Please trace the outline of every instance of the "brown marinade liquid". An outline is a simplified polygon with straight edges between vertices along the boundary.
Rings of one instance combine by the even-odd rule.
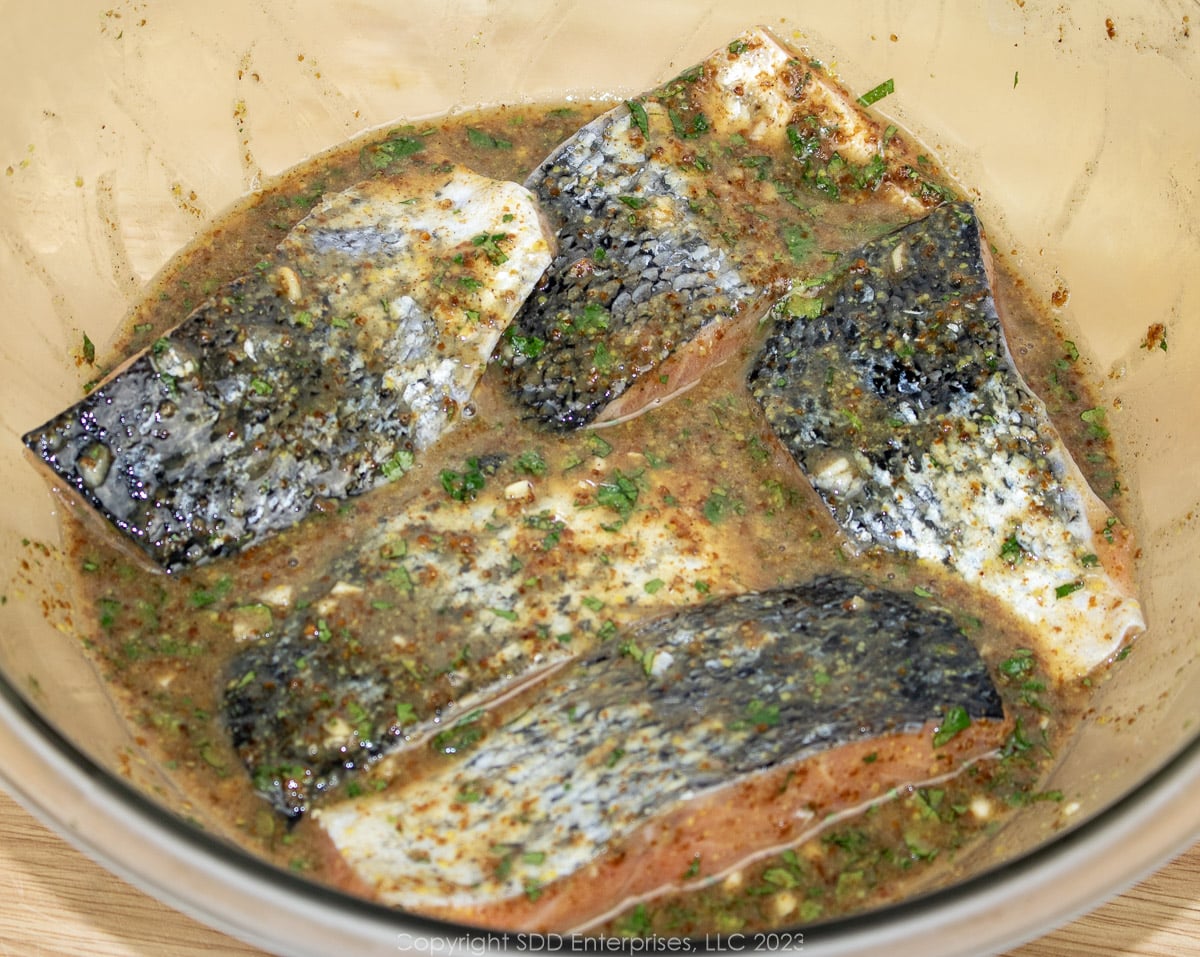
[[[665,465],[653,472],[658,494],[717,498],[723,507],[713,520],[730,523],[741,565],[757,588],[848,569],[902,591],[935,594],[941,604],[960,610],[962,626],[989,664],[1017,728],[999,759],[979,762],[938,787],[906,791],[792,849],[746,866],[718,883],[635,906],[595,931],[682,936],[793,926],[878,906],[955,880],[1014,809],[1062,801],[1039,787],[1087,700],[1085,687],[1056,687],[1032,669],[1011,666],[1030,643],[1003,611],[936,570],[889,555],[848,556],[830,516],[794,466],[774,446],[743,384],[750,344],[704,377],[696,388],[652,412],[599,433],[615,452],[647,454]],[[89,624],[84,642],[124,707],[147,756],[167,765],[178,784],[180,812],[268,860],[319,882],[356,889],[310,819],[289,827],[256,793],[219,720],[223,667],[239,649],[233,624],[266,588],[290,582],[298,595],[333,584],[320,578],[324,554],[351,548],[356,538],[402,507],[413,483],[435,483],[441,469],[461,467],[464,455],[492,443],[511,452],[537,448],[551,469],[567,469],[569,451],[520,417],[494,375],[482,379],[472,416],[404,480],[321,514],[245,553],[174,577],[147,573],[107,536],[81,524],[68,526]],[[498,108],[387,131],[314,158],[239,206],[168,267],[131,319],[116,358],[150,345],[221,284],[251,270],[326,192],[342,190],[389,163],[388,139],[419,136],[428,148],[486,175],[521,181],[542,157],[610,103]],[[998,297],[1014,356],[1031,386],[1041,394],[1083,469],[1103,495],[1116,478],[1107,444],[1088,433],[1077,413],[1091,405],[1083,362],[1013,275],[1002,270]],[[439,755],[409,755],[414,772]],[[369,775],[342,788],[374,787]]]

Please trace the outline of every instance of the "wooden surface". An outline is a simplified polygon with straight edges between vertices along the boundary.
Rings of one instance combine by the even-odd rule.
[[[178,913],[117,879],[50,833],[0,791],[0,957],[213,957],[260,957],[261,952],[215,932]],[[1086,917],[1014,952],[1009,957],[1200,957],[1200,848],[1199,844],[1169,866]]]

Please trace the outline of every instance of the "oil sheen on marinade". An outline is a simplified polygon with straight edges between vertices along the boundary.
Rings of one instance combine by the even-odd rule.
[[[365,887],[340,858],[323,865],[326,838],[310,819],[287,828],[260,800],[263,793],[287,815],[303,809],[328,784],[330,815],[343,799],[382,787],[398,768],[397,793],[432,773],[478,730],[492,733],[504,712],[469,706],[472,690],[524,674],[545,683],[557,678],[542,667],[577,668],[606,649],[631,680],[650,681],[643,664],[619,649],[618,633],[648,616],[682,614],[685,607],[728,602],[738,593],[799,586],[818,575],[853,569],[921,596],[959,588],[937,568],[870,549],[856,556],[823,507],[809,497],[743,388],[745,351],[731,350],[737,360],[710,370],[694,389],[643,417],[594,435],[550,436],[503,402],[500,380],[485,374],[474,396],[480,415],[439,444],[402,481],[361,499],[343,515],[321,514],[236,558],[181,575],[162,590],[127,571],[119,556],[100,566],[92,584],[104,616],[120,624],[100,627],[97,652],[128,687],[142,724],[202,802],[278,861],[361,891]],[[952,820],[933,794],[963,808],[983,792],[1004,805],[1033,793],[1062,699],[1056,684],[1030,691],[1041,666],[1030,635],[1018,626],[1002,637],[974,595],[956,596],[959,623],[984,650],[1010,712],[1026,722],[1006,744],[1003,761],[974,763],[969,773],[876,807],[852,843],[839,828],[762,863],[773,891],[736,901],[731,879],[693,892],[684,881],[671,893],[715,907],[686,918],[674,899],[619,929],[729,928],[803,918],[857,909],[909,885],[912,874],[897,867],[875,887],[855,862],[853,875],[833,873],[844,847],[876,848],[889,858],[888,831],[911,833],[906,817],[918,796],[936,820],[904,847],[913,873],[943,873],[927,849],[971,839],[970,815]],[[743,135],[709,135],[692,123],[697,156],[730,179],[770,184],[815,209],[846,250],[923,214],[924,202],[945,195],[905,166],[883,173],[900,137],[877,126],[865,153],[852,153],[853,99],[838,93],[845,124],[795,116],[774,155]],[[491,174],[521,178],[542,154],[527,152],[537,124],[517,130],[502,112],[441,125],[436,135],[457,140]],[[829,268],[818,241],[806,246],[803,219],[792,232],[757,230],[750,237],[791,270]],[[441,598],[425,609],[457,636],[480,634],[480,656],[467,643],[441,638],[422,645],[400,627],[422,583]],[[281,719],[236,704],[226,717],[281,735],[255,739],[238,755],[224,736],[231,725],[212,718],[229,692],[285,712]],[[392,642],[391,677],[426,656],[428,685],[370,674],[367,654],[354,664],[365,633],[378,649]],[[308,714],[302,706],[330,699],[301,685],[290,716],[286,688],[305,667],[305,651],[314,653],[318,681],[333,682],[332,710]],[[420,137],[398,131],[354,152],[394,172]],[[476,595],[487,606],[457,604],[446,578],[465,564],[479,572]],[[206,650],[182,664],[169,653],[163,627],[187,636],[187,647]],[[812,880],[799,911],[782,910],[787,882]],[[275,760],[291,749],[313,749],[329,770]],[[887,195],[897,179],[922,197],[921,211]],[[716,54],[733,63],[755,33]],[[255,685],[274,668],[287,679],[280,688]],[[511,547],[528,574],[493,557]],[[830,86],[819,67],[809,64],[805,81]],[[707,83],[707,68],[680,78],[683,84]],[[256,793],[239,767],[244,760],[255,770]],[[862,216],[880,205],[887,225]],[[504,348],[519,351],[524,336],[512,334]],[[449,493],[478,483],[474,499]],[[567,600],[561,632],[555,597]],[[506,149],[530,163],[505,162]],[[585,588],[570,584],[581,570]]]

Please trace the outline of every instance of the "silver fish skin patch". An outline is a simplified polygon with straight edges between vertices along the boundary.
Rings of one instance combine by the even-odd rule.
[[[370,180],[324,200],[254,273],[226,285],[178,326],[78,403],[23,439],[52,473],[165,570],[176,571],[238,551],[304,518],[320,503],[358,494],[403,475],[425,449],[456,422],[501,332],[550,260],[551,243],[528,191],[443,163]]]
[[[940,197],[916,170],[917,158],[895,131],[868,114],[815,63],[761,28],[745,33],[672,81],[595,119],[552,153],[526,180],[556,231],[560,244],[552,265],[502,341],[500,356],[515,396],[532,417],[554,431],[563,431],[625,418],[688,387],[709,366],[722,360],[741,329],[751,328],[784,287],[790,268],[820,272],[828,266],[826,255],[856,244],[862,234],[823,228],[828,208],[873,203],[865,221],[882,232],[915,218]],[[754,235],[759,243],[739,243],[742,235]],[[761,252],[764,240],[775,252]]]
[[[598,651],[544,681],[530,705],[471,745],[465,756],[445,757],[446,767],[397,790],[321,808],[315,816],[359,878],[387,904],[408,908],[467,908],[519,896],[579,872],[614,843],[670,808],[769,768],[886,735],[918,732],[959,706],[972,721],[1001,721],[1005,713],[986,667],[949,612],[934,605],[848,577],[832,576],[773,591],[728,597],[635,625]]]
[[[1087,673],[1111,657],[1125,641],[1144,630],[1144,618],[1131,586],[1125,531],[1084,479],[1042,403],[1024,382],[1012,360],[992,293],[981,228],[971,205],[953,202],[937,209],[925,219],[860,248],[825,286],[787,298],[774,310],[774,329],[753,364],[747,383],[781,442],[816,488],[851,541],[861,547],[882,547],[945,566],[995,598],[1031,626],[1049,670],[1062,677]]]

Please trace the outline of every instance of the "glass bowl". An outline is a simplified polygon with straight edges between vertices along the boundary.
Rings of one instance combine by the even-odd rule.
[[[0,472],[7,490],[0,514],[0,782],[20,802],[106,866],[183,911],[266,949],[288,954],[390,953],[449,929],[328,891],[232,848],[189,821],[186,799],[144,753],[82,649],[59,522],[65,507],[23,453],[19,436],[75,400],[92,372],[80,349],[86,335],[101,357],[158,271],[224,210],[280,172],[363,131],[482,104],[627,96],[651,87],[757,23],[824,60],[853,89],[893,78],[896,92],[876,107],[931,148],[974,198],[997,246],[1046,301],[1094,370],[1124,470],[1120,515],[1139,535],[1139,582],[1150,629],[1097,689],[1092,711],[1047,785],[1069,795],[1070,816],[1058,805],[1020,813],[961,884],[913,901],[818,928],[822,953],[954,954],[993,951],[1030,939],[1114,894],[1200,837],[1194,797],[1200,784],[1198,617],[1200,534],[1200,397],[1200,128],[1192,101],[1200,80],[1200,43],[1185,3],[1133,6],[1117,16],[1104,4],[997,0],[976,4],[747,4],[614,0],[599,8],[564,2],[238,2],[214,0],[203,5],[11,5],[0,44],[6,121],[0,129],[0,282],[4,292]]]

